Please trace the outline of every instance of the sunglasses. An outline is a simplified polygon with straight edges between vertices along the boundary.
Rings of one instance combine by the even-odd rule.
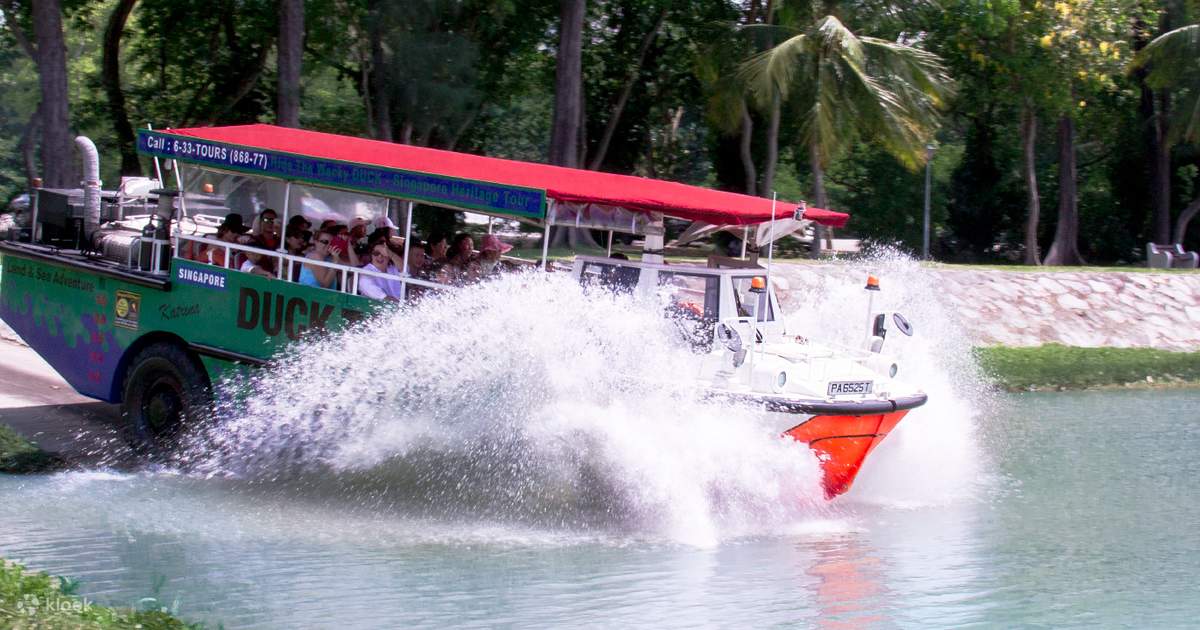
[[[278,220],[275,218],[264,218],[261,220],[265,223],[274,223]]]

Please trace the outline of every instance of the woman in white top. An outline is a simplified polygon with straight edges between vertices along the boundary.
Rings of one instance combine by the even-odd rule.
[[[403,283],[399,280],[393,280],[364,275],[360,275],[358,281],[358,291],[360,295],[376,299],[384,299],[397,301],[402,299]],[[403,264],[402,258],[391,250],[385,242],[377,242],[370,251],[370,261],[363,269],[367,271],[392,275],[400,277]]]

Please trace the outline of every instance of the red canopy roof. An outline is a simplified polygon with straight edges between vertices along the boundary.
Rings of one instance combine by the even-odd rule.
[[[772,220],[772,201],[767,199],[660,180],[524,162],[262,124],[165,130],[164,133],[320,159],[327,159],[544,190],[549,198],[563,202],[601,204],[645,212],[660,212],[668,216],[718,225],[748,225]],[[831,227],[843,227],[849,218],[847,214],[809,207],[803,217]],[[773,218],[791,218],[798,204],[779,201]]]

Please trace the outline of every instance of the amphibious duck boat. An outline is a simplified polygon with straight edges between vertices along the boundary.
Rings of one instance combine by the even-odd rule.
[[[641,261],[578,256],[571,273],[585,286],[660,298],[696,354],[696,384],[703,397],[759,406],[776,422],[781,435],[809,444],[822,460],[825,493],[831,498],[848,490],[867,456],[911,409],[925,403],[926,396],[896,381],[898,365],[880,352],[890,320],[900,332],[912,333],[902,316],[873,313],[864,349],[835,348],[810,342],[789,328],[766,269],[753,260],[711,260],[707,267],[663,263],[665,219],[691,221],[681,241],[730,230],[757,249],[815,222],[840,228],[847,214],[657,180],[534,164],[265,125],[139,132],[139,151],[154,161],[156,179],[123,182],[120,192],[102,192],[95,147],[85,138],[76,139],[85,158],[84,188],[77,190],[35,189],[31,221],[0,244],[0,316],[80,393],[122,405],[135,443],[149,447],[170,441],[185,424],[199,420],[215,376],[237,366],[264,364],[276,351],[303,336],[358,320],[385,304],[360,295],[359,283],[365,276],[402,284],[401,299],[450,288],[409,272],[411,238],[404,239],[403,264],[396,275],[290,253],[282,237],[276,250],[214,236],[233,224],[269,231],[261,222],[270,208],[278,226],[301,214],[315,227],[325,221],[404,227],[401,234],[412,234],[413,205],[476,213],[510,223],[517,221],[543,228],[541,269],[546,269],[550,227],[608,231],[643,236]],[[330,289],[296,283],[298,265],[333,268],[337,280]],[[257,274],[238,261],[256,259]]]

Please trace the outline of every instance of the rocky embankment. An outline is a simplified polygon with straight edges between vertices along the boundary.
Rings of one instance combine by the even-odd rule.
[[[1200,351],[1200,272],[1169,273],[1096,271],[1092,272],[1018,271],[938,267],[923,269],[920,274],[933,274],[930,290],[936,291],[940,300],[955,312],[976,345],[1035,346],[1052,343],[1080,347],[1145,347],[1178,351]],[[835,265],[780,265],[787,269],[781,274],[792,288],[814,282],[819,275],[846,273]],[[861,282],[862,271],[856,271],[852,281]]]

